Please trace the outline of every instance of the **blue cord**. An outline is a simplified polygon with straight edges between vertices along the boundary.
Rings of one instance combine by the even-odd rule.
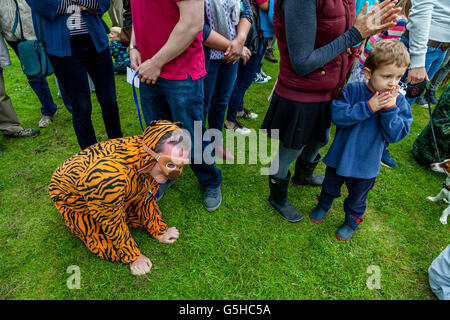
[[[135,79],[138,75],[138,73],[137,71],[133,77],[132,84],[134,99],[138,114],[139,118],[140,125],[143,132],[144,132],[144,127],[143,127],[141,115],[139,106],[139,102],[137,96],[135,85]]]

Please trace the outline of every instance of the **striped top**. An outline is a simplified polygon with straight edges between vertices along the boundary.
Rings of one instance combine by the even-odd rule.
[[[376,35],[372,36],[368,39],[363,53],[359,57],[359,61],[361,69],[369,53],[373,47],[375,43],[381,40],[388,39],[398,39],[402,36],[406,29],[406,26],[408,22],[406,17],[404,15],[400,15],[395,26],[383,31]]]
[[[78,4],[90,10],[98,12],[99,10],[97,0],[78,0],[74,1],[70,0],[61,0],[61,2],[56,13],[57,15],[61,15],[70,14],[66,24],[70,32],[70,35],[86,34],[90,32],[81,14]]]

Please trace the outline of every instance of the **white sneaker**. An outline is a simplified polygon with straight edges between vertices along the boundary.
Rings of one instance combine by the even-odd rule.
[[[272,79],[272,77],[266,74],[261,70],[260,74],[262,74],[260,75],[268,80],[268,81]]]
[[[244,110],[237,113],[237,117],[249,119],[254,119],[258,118],[258,116],[257,114],[252,112],[247,109],[244,108]]]
[[[46,127],[53,121],[57,114],[57,110],[53,115],[49,116],[47,116],[43,115],[40,120],[39,122],[39,126],[40,128],[44,128]]]
[[[233,124],[235,125],[228,126],[225,122],[225,128],[228,129],[234,130],[234,132],[241,134],[246,135],[251,133],[251,130],[243,126],[240,122],[237,121]]]
[[[269,80],[261,75],[260,73],[257,73],[254,81],[256,83],[267,83]]]

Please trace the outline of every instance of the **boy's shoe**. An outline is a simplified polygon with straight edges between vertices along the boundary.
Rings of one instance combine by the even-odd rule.
[[[251,130],[242,125],[239,121],[235,121],[233,125],[228,126],[226,123],[224,124],[226,129],[232,130],[236,133],[240,133],[241,134],[246,135],[251,133]]]
[[[422,107],[427,108],[428,108],[428,103],[425,98],[423,94],[422,94],[416,98],[415,103]]]
[[[220,186],[219,186],[215,188],[209,187],[205,188],[203,203],[206,210],[210,212],[214,211],[219,208],[222,200],[221,194],[221,190]]]
[[[322,223],[324,220],[328,212],[329,211],[326,211],[318,204],[315,208],[310,214],[310,220],[315,223],[318,224]]]
[[[266,74],[265,74],[263,70],[260,71],[261,76],[265,78],[269,81],[273,78],[272,77]]]
[[[342,241],[346,241],[351,239],[355,231],[361,222],[363,222],[363,219],[359,217],[350,214],[346,214],[345,220],[344,224],[339,227],[335,234],[337,239]]]
[[[237,117],[248,119],[254,119],[258,118],[258,116],[257,114],[252,112],[245,108],[243,109],[245,110],[238,112],[237,113]]]
[[[39,126],[40,128],[44,128],[46,127],[53,121],[57,114],[57,110],[53,115],[49,116],[43,115],[40,120],[39,122]]]
[[[384,149],[381,160],[381,164],[385,166],[390,168],[394,168],[398,167],[398,166],[395,160],[391,158],[391,157],[387,148],[385,149]]]
[[[41,132],[37,129],[22,129],[22,130],[12,133],[4,133],[4,136],[9,138],[28,137],[32,137],[37,135]]]
[[[264,58],[271,62],[276,63],[278,62],[278,59],[274,56],[273,52],[273,48],[267,48],[265,54]]]
[[[257,73],[254,81],[256,83],[267,83],[269,80],[261,75],[261,73]]]

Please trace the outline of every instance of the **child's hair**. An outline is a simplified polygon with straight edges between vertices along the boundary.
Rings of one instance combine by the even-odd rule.
[[[394,64],[398,67],[408,67],[410,63],[410,58],[409,53],[406,47],[400,40],[396,39],[387,39],[385,40],[381,40],[374,44],[365,61],[364,66],[371,70],[373,72],[378,68],[383,65],[390,64]]]
[[[112,32],[118,34],[116,35],[120,35],[121,31],[121,28],[116,26],[114,27],[113,27],[109,30]]]
[[[398,4],[398,7],[401,7],[401,14],[402,14],[408,18],[409,17],[409,13],[412,6],[411,0],[400,0]],[[409,19],[408,20],[409,22]]]

